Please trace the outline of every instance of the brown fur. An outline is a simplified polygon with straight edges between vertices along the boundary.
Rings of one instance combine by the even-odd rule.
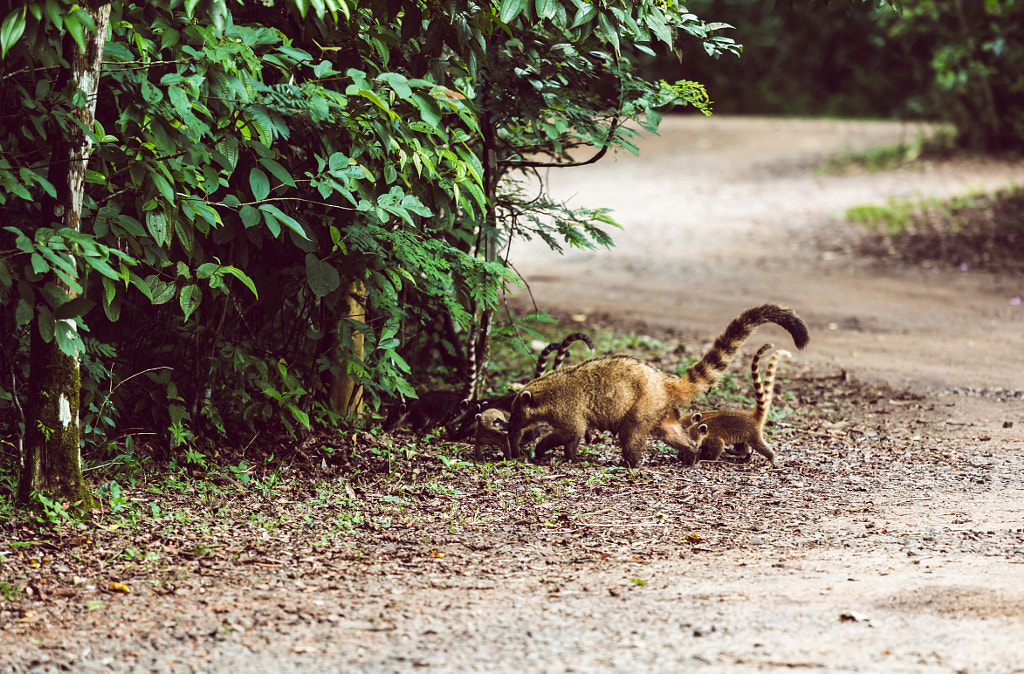
[[[667,374],[633,357],[622,355],[589,360],[567,369],[549,373],[529,383],[514,399],[510,419],[509,442],[513,459],[522,456],[519,447],[523,431],[541,422],[551,424],[553,431],[538,443],[536,454],[538,461],[551,447],[562,446],[567,460],[575,460],[579,443],[588,429],[617,433],[625,464],[631,467],[639,465],[647,438],[652,436],[678,450],[681,461],[689,465],[697,461],[692,442],[680,424],[679,407],[688,405],[717,383],[740,347],[759,325],[776,323],[789,332],[798,348],[803,348],[809,340],[806,325],[792,310],[772,304],[765,304],[745,311],[732,321],[703,358],[688,369],[681,377]]]
[[[787,351],[781,350],[774,353],[769,361],[763,384],[758,373],[754,380],[756,407],[752,410],[720,410],[688,415],[689,419],[684,418],[683,423],[691,422],[686,431],[699,449],[701,460],[718,460],[727,445],[735,445],[733,453],[748,460],[752,448],[774,465],[775,454],[763,437],[763,431],[772,399],[777,368],[780,359],[792,355]],[[759,350],[752,363],[752,371],[756,372],[759,358],[770,344]],[[703,433],[699,427],[704,427]]]
[[[460,403],[460,412],[448,424],[447,439],[453,441],[468,438],[475,432],[479,415],[487,409],[496,408],[508,413],[516,393],[507,394],[474,401],[464,400]],[[595,347],[591,338],[583,333],[576,332],[568,335],[560,342],[553,342],[544,348],[539,355],[533,379],[543,375],[547,358],[553,351],[556,355],[552,363],[552,371],[558,370],[568,354],[570,345],[577,341],[582,341],[593,351]]]
[[[508,439],[508,421],[506,411],[491,407],[476,415],[476,427],[474,459],[479,464],[483,459],[483,447],[488,446],[497,446],[501,449],[506,460],[511,458]]]

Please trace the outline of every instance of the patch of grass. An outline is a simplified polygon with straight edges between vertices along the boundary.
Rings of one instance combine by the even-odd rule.
[[[15,602],[20,600],[21,596],[21,588],[16,584],[6,581],[0,580],[0,597],[9,602]]]
[[[891,238],[896,236],[910,227],[914,221],[914,214],[921,212],[921,203],[903,200],[891,199],[884,206],[874,205],[860,205],[849,208],[846,212],[845,217],[848,221],[861,224],[870,229],[878,231],[884,231]]]
[[[955,131],[951,128],[942,130],[928,137],[918,132],[910,141],[893,145],[880,146],[861,151],[848,151],[829,158],[816,172],[820,175],[840,175],[858,171],[873,173],[900,168],[926,160],[931,160],[947,157],[956,152]]]

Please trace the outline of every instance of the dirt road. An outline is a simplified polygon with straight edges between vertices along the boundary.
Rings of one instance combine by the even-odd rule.
[[[882,269],[840,252],[822,250],[822,242],[841,234],[843,214],[852,206],[958,195],[1024,182],[1024,163],[957,161],[892,172],[816,175],[814,169],[830,156],[913,140],[920,128],[889,123],[693,117],[667,118],[660,137],[644,141],[639,159],[626,154],[582,168],[550,173],[551,193],[577,206],[608,206],[623,226],[612,250],[574,251],[562,257],[540,245],[515,245],[511,258],[528,280],[536,303],[542,308],[608,316],[710,336],[741,309],[768,300],[792,306],[813,326],[814,344],[802,357],[814,365],[841,367],[862,378],[927,389],[958,387],[1024,389],[1024,305],[1011,303],[1024,294],[1024,280],[958,270],[893,268]]]
[[[1021,279],[951,269],[885,268],[844,251],[844,209],[893,197],[941,196],[1024,181],[1024,166],[964,161],[878,174],[819,176],[812,169],[828,154],[896,142],[915,133],[897,124],[682,118],[666,120],[661,139],[645,143],[641,160],[621,157],[551,177],[555,191],[580,205],[613,207],[624,226],[614,250],[555,256],[540,247],[516,247],[512,259],[528,279],[539,308],[659,332],[701,350],[741,309],[770,300],[790,305],[810,322],[812,341],[781,370],[790,411],[771,431],[779,465],[706,463],[688,469],[652,448],[639,471],[622,470],[614,444],[592,446],[585,465],[458,464],[448,448],[418,438],[355,434],[332,446],[309,442],[308,481],[253,472],[251,487],[190,493],[186,477],[178,495],[139,484],[122,492],[128,517],[53,530],[0,523],[0,672],[407,672],[736,672],[809,670],[827,672],[1024,672],[1024,386]],[[785,347],[790,338],[764,327],[755,334]]]

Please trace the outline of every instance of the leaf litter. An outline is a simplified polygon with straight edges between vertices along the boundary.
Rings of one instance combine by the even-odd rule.
[[[382,670],[426,666],[456,669],[454,655],[477,666],[510,664],[529,641],[525,662],[544,668],[565,661],[567,639],[590,654],[582,664],[605,670],[625,662],[609,644],[632,643],[650,665],[664,664],[665,625],[651,628],[645,610],[661,616],[649,599],[677,582],[673,573],[707,575],[720,565],[781,571],[809,556],[867,550],[916,565],[983,557],[1024,564],[1024,523],[983,522],[957,504],[966,499],[996,499],[1019,486],[1021,441],[999,423],[1020,418],[1020,394],[1002,392],[1007,417],[985,426],[950,416],[970,395],[924,396],[851,380],[842,374],[789,371],[778,386],[776,402],[786,410],[769,428],[780,464],[714,462],[687,469],[653,442],[640,469],[623,468],[611,437],[598,438],[578,465],[485,464],[442,462],[456,448],[415,438],[362,434],[320,442],[322,455],[289,470],[275,487],[255,473],[249,487],[185,481],[177,492],[144,484],[122,489],[123,511],[56,528],[14,519],[1,525],[0,671],[170,671],[255,665],[275,671],[300,671],[326,657],[340,669]],[[694,640],[731,639],[728,625],[699,625],[690,618],[675,621]],[[734,603],[750,601],[749,593],[723,586],[690,599]],[[731,662],[729,653],[690,652],[685,663]],[[417,451],[390,458],[382,448],[392,443],[413,444]],[[994,603],[996,614],[1010,614],[1024,602],[1006,597]],[[832,622],[847,622],[861,611],[831,611]],[[924,507],[933,515],[908,519],[899,514]]]

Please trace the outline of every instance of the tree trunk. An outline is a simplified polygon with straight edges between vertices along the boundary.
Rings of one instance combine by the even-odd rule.
[[[55,338],[46,343],[37,328],[31,333],[31,377],[26,403],[26,429],[17,499],[23,504],[31,504],[34,492],[58,502],[85,511],[96,505],[82,476],[79,426],[80,378],[78,354],[70,355],[61,351]],[[86,166],[91,152],[91,141],[74,126],[68,125],[67,136],[60,140],[60,131],[55,124],[51,129],[52,145],[50,179],[58,195],[44,204],[44,214],[50,212],[56,226],[80,230]],[[94,1],[81,4],[92,17],[97,29],[96,34],[86,30],[84,51],[68,34],[64,39],[64,52],[70,67],[57,78],[60,86],[71,83],[71,91],[83,94],[72,99],[84,102],[71,113],[87,128],[92,128],[99,82],[103,49],[108,26],[111,5]],[[69,287],[58,283],[70,300],[75,296]]]
[[[330,391],[331,410],[347,415],[361,416],[363,409],[363,394],[362,387],[358,386],[350,375],[345,374],[332,380]],[[365,323],[365,289],[361,282],[355,281],[348,286],[344,300],[346,308],[344,317]],[[364,358],[364,336],[361,332],[357,332],[352,335],[352,347],[356,355],[360,358]],[[340,344],[335,345],[335,357],[340,359]]]

